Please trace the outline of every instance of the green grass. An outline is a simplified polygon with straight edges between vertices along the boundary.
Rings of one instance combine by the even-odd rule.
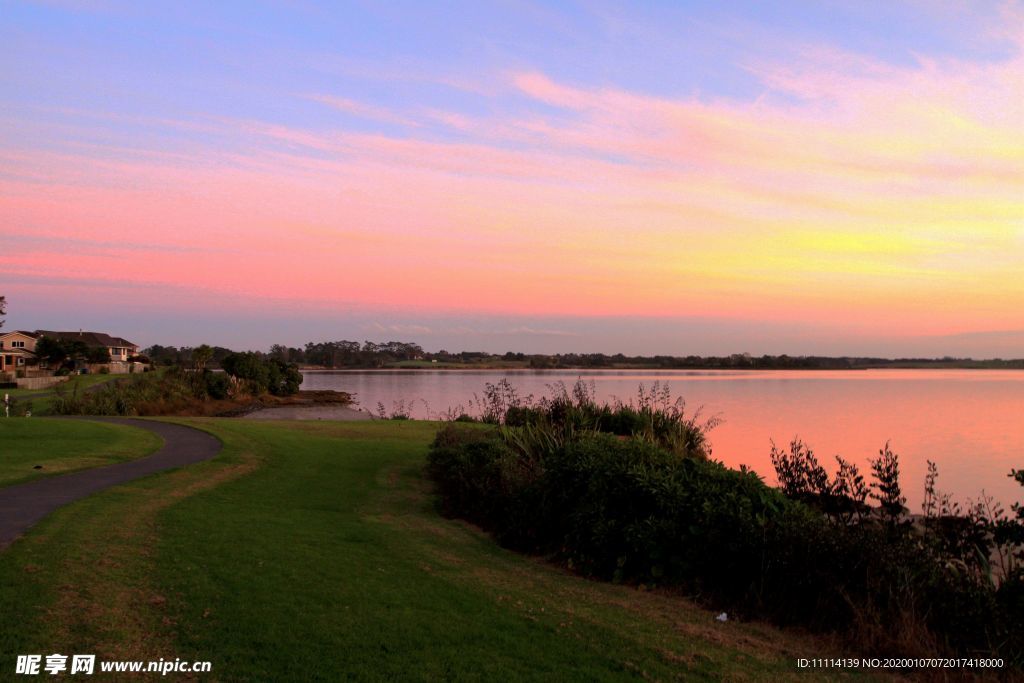
[[[98,374],[75,375],[60,385],[69,391],[77,389],[81,390],[117,379],[132,376],[124,374]],[[50,388],[33,390],[25,389],[14,389],[4,390],[4,392],[9,393],[13,396],[26,396],[34,394],[49,393],[55,390],[56,387],[48,387]]]
[[[823,643],[761,625],[715,621],[714,615],[681,597],[581,579],[544,562],[505,551],[473,527],[437,516],[422,471],[426,449],[437,425],[422,422],[276,423],[199,419],[188,421],[218,435],[226,445],[218,458],[110,490],[59,510],[0,557],[0,671],[11,671],[16,652],[96,653],[102,658],[211,660],[217,680],[514,680],[733,679],[798,678],[794,659],[828,655]]]
[[[50,407],[54,393],[58,390],[57,386],[41,389],[14,389],[0,390],[0,399],[5,392],[16,402],[15,412],[20,414],[26,406],[30,405],[33,415],[43,415],[50,414]],[[132,377],[126,374],[89,374],[87,375],[76,375],[59,385],[62,391],[70,393],[83,390],[118,379]]]
[[[38,477],[105,465],[141,457],[154,451],[162,444],[161,439],[150,432],[128,426],[94,422],[84,422],[33,417],[29,418],[0,418],[0,487]]]
[[[73,390],[76,386],[80,390],[108,382],[113,380],[126,378],[133,376],[130,374],[108,374],[94,373],[96,374],[76,375],[63,385],[69,390]]]

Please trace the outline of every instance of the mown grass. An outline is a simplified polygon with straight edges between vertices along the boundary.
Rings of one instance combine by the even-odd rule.
[[[30,418],[0,418],[0,486],[5,486],[39,477],[116,463],[145,456],[161,446],[161,439],[149,431],[128,426],[94,422],[82,422],[34,417]]]
[[[831,655],[821,642],[754,624],[716,622],[713,614],[680,597],[588,581],[544,563],[503,550],[472,526],[438,517],[422,473],[426,449],[437,425],[419,422],[325,423],[260,423],[195,418],[186,422],[214,432],[226,444],[223,453],[213,460],[113,489],[60,510],[0,556],[0,670],[12,672],[15,653],[93,653],[110,658],[211,660],[216,680],[381,680],[492,679],[615,680],[626,679],[753,680],[797,678],[795,658]]]

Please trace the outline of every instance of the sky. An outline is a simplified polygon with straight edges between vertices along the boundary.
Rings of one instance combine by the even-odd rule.
[[[126,337],[142,345],[208,343],[247,349],[336,339],[416,341],[429,350],[687,354],[773,353],[838,355],[1024,357],[1024,3],[981,0],[766,2],[312,2],[0,2],[0,292],[9,302],[5,329],[93,329]]]

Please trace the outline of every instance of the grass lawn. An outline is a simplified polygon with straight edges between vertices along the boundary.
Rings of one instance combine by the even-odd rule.
[[[679,597],[581,579],[543,562],[502,550],[476,528],[437,516],[422,471],[426,449],[437,425],[421,422],[265,423],[220,419],[182,421],[208,429],[225,441],[225,451],[213,460],[112,489],[58,511],[0,556],[0,671],[13,672],[15,653],[94,653],[103,658],[212,660],[214,680],[270,681],[418,679],[567,680],[676,679],[733,680],[796,679],[795,658],[835,655],[824,643],[761,625],[715,621],[714,615]]]
[[[38,418],[0,418],[0,487],[38,477],[105,465],[141,457],[154,451],[162,445],[161,439],[150,432],[132,427],[105,423]],[[35,465],[41,465],[42,469],[35,469]]]

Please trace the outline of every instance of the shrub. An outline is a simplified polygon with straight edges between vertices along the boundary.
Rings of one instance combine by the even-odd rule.
[[[231,382],[230,378],[226,373],[220,372],[213,372],[206,369],[203,373],[204,388],[207,395],[211,398],[217,400],[228,399],[231,388]]]
[[[831,479],[806,447],[795,440],[788,454],[772,447],[783,490],[772,489],[750,470],[733,470],[703,457],[686,457],[654,440],[604,433],[563,414],[559,428],[549,412],[542,419],[515,426],[486,427],[447,423],[438,433],[428,457],[428,473],[436,484],[442,511],[479,523],[507,547],[548,556],[584,574],[608,580],[677,586],[709,603],[748,616],[767,617],[779,623],[846,632],[868,652],[880,654],[994,653],[1021,664],[1022,646],[1019,624],[1024,622],[1024,570],[1013,564],[1000,582],[965,559],[962,548],[973,544],[984,553],[982,540],[1021,529],[996,510],[967,519],[985,536],[943,546],[925,526],[907,524],[898,477],[898,457],[886,446],[873,466],[874,491],[883,508],[861,509],[870,490],[855,467],[840,458],[838,473]]]
[[[501,462],[515,456],[493,430],[484,430],[448,424],[442,427],[436,436],[431,448],[427,467],[441,497],[442,506],[448,514],[474,520],[486,529],[495,529],[495,503],[499,502],[499,496],[491,496],[488,492],[504,490],[500,480]]]
[[[802,502],[824,513],[838,523],[845,524],[862,520],[869,510],[866,501],[870,495],[870,488],[865,482],[857,466],[836,455],[838,469],[833,480],[819,463],[812,450],[798,438],[793,438],[787,451],[779,449],[773,441],[771,445],[770,459],[776,472],[780,490],[789,498]]]

